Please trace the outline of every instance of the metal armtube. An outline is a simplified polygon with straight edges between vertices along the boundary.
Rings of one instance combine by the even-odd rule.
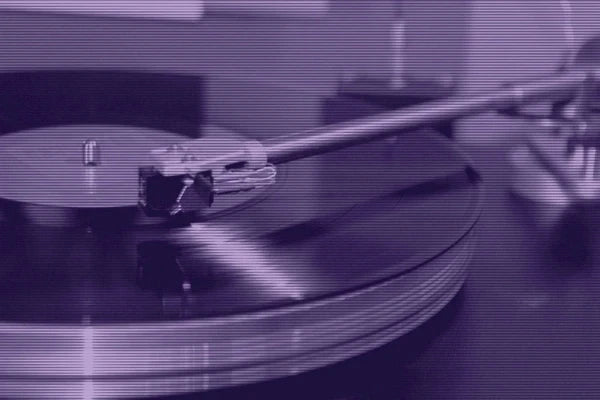
[[[556,99],[573,93],[586,79],[590,73],[582,70],[577,70],[524,84],[506,87],[481,95],[456,97],[422,104],[415,106],[387,112],[359,119],[269,139],[263,142],[269,162],[277,164],[324,153],[357,144],[398,134],[399,130],[416,128],[445,120],[531,103],[538,101]]]

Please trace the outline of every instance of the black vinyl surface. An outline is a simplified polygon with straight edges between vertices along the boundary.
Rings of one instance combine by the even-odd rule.
[[[6,214],[13,215],[1,225],[0,246],[3,256],[0,262],[1,320],[46,323],[78,323],[84,320],[93,323],[155,321],[242,313],[325,297],[365,286],[410,270],[446,249],[469,230],[477,213],[477,186],[464,171],[464,167],[439,142],[436,150],[447,165],[408,173],[403,163],[394,163],[394,147],[381,142],[345,151],[288,164],[280,171],[279,182],[268,194],[239,210],[233,210],[187,226],[136,226],[133,222],[138,211],[134,208],[84,209],[75,212],[74,226],[55,227],[35,225],[6,206]],[[428,137],[431,150],[437,137],[408,135],[395,148],[403,151],[409,146],[422,146]],[[350,158],[362,158],[368,169],[334,168]],[[186,297],[186,306],[180,306],[182,296]],[[188,294],[182,285],[190,284]],[[369,174],[379,179],[368,181]]]

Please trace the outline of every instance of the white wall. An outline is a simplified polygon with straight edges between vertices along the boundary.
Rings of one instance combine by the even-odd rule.
[[[311,18],[284,18],[269,16],[232,16],[232,7],[214,7],[221,0],[206,3],[206,17],[198,23],[178,23],[152,20],[116,19],[54,14],[0,11],[0,23],[3,33],[0,39],[0,70],[51,68],[117,68],[200,73],[217,73],[245,79],[263,80],[321,94],[329,94],[336,88],[338,77],[348,72],[360,72],[376,74],[389,74],[392,66],[390,31],[398,1],[392,0],[362,0],[308,1]],[[449,73],[459,75],[463,73],[469,1],[465,0],[404,0],[402,9],[406,19],[406,72],[418,75]]]
[[[410,74],[417,75],[452,75],[460,81],[464,78],[469,30],[470,10],[471,5],[469,0],[406,0],[399,2],[401,6],[401,12],[406,21],[405,71]]]
[[[389,25],[393,15],[393,1],[378,1],[369,7],[371,12],[333,12],[325,17],[312,19],[246,18],[208,16],[196,24],[148,20],[99,18],[74,15],[0,11],[0,24],[2,31],[0,42],[0,71],[48,68],[115,68],[192,73],[211,73],[253,80],[264,80],[282,85],[290,85],[316,93],[330,93],[339,75],[348,70],[382,73],[389,69]]]

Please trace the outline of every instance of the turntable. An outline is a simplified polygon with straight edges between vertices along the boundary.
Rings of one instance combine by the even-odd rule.
[[[1,271],[1,393],[13,398],[52,397],[92,398],[139,397],[204,391],[298,374],[366,352],[411,331],[447,304],[461,288],[473,247],[473,229],[480,207],[480,182],[449,140],[424,129],[347,147],[330,144],[327,152],[314,153],[308,146],[293,154],[282,139],[299,131],[319,133],[318,125],[345,124],[342,120],[381,111],[355,100],[306,98],[300,108],[274,110],[254,91],[261,113],[248,113],[223,100],[249,93],[243,85],[218,79],[146,74],[128,75],[162,88],[162,95],[140,101],[126,85],[113,85],[110,99],[100,93],[101,82],[125,78],[114,71],[43,72],[5,74],[3,91],[24,94],[24,88],[38,87],[25,95],[31,118],[20,109],[3,115],[5,131],[0,138],[0,194],[2,198]],[[172,154],[200,142],[201,159],[218,160],[221,153],[256,154],[271,145],[271,153],[241,178],[216,174],[212,163],[205,193],[192,182],[188,194],[170,197],[168,184],[159,187],[167,202],[138,205],[140,199],[151,199],[154,182],[140,171],[149,166],[163,171],[155,153]],[[173,113],[182,95],[175,85],[161,86],[170,79],[201,83],[202,99],[191,99],[190,116]],[[120,94],[138,107],[108,108]],[[289,91],[265,87],[271,96],[290,99]],[[42,89],[48,86],[77,89],[58,93]],[[222,168],[243,161],[235,158],[218,165]],[[199,108],[205,110],[202,121],[193,121]],[[41,106],[45,103],[62,113],[52,113]]]
[[[587,72],[577,70],[478,96],[450,98],[389,112],[344,96],[323,99],[283,90],[215,78],[106,71],[37,72],[5,74],[3,84],[8,104],[19,94],[29,109],[12,106],[0,138],[1,258],[0,391],[11,398],[111,398],[159,396],[209,391],[300,374],[365,353],[411,332],[446,306],[462,287],[473,251],[482,193],[480,177],[454,143],[426,126],[470,114],[568,96],[585,82]],[[124,84],[112,84],[112,91],[98,90],[114,80],[143,82],[151,88],[141,94]],[[43,85],[75,89],[58,93],[39,89]]]

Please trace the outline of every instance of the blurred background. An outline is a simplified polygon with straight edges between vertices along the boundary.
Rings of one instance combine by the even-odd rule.
[[[503,84],[555,73],[568,54],[597,33],[600,1],[580,0],[123,0],[0,0],[0,134],[19,132],[0,145],[0,198],[23,203],[27,218],[39,224],[69,226],[71,216],[62,203],[46,204],[38,199],[60,186],[47,183],[67,181],[74,192],[60,192],[59,201],[102,197],[90,190],[85,193],[79,187],[104,188],[104,199],[112,200],[127,187],[126,206],[137,205],[138,164],[128,163],[129,175],[112,172],[103,186],[92,180],[47,179],[39,170],[61,171],[65,164],[62,153],[79,155],[80,141],[71,154],[63,145],[62,127],[54,133],[54,142],[35,129],[32,137],[22,134],[25,129],[82,123],[152,128],[152,134],[166,141],[205,134],[262,139],[381,111],[380,106],[395,108],[454,95],[481,93]],[[448,329],[416,363],[400,370],[394,357],[383,374],[373,367],[372,376],[355,380],[371,388],[397,388],[409,398],[493,398],[555,398],[563,393],[600,392],[592,367],[600,361],[599,324],[600,208],[572,207],[560,184],[523,142],[532,124],[490,112],[434,126],[463,145],[486,183],[486,197],[469,277],[469,287],[457,301],[460,314],[450,310],[450,326],[429,326],[435,332]],[[371,194],[399,176],[425,182],[422,172],[446,173],[449,162],[426,150],[441,148],[427,131],[417,140],[383,142],[385,154],[393,154],[396,167],[376,170],[359,156],[375,154],[363,150],[330,163],[309,162],[302,164],[301,190],[285,192],[298,203],[272,211],[276,218],[306,218],[327,196],[316,195],[332,181],[340,188],[342,182]],[[554,157],[576,184],[590,182],[578,172],[591,165],[591,191],[596,201],[600,196],[600,152],[581,135],[581,158]],[[142,130],[128,136],[119,128],[113,132],[126,144],[113,146],[115,159],[136,161],[127,151],[145,157],[150,135]],[[18,162],[32,159],[41,167],[33,172]],[[360,104],[343,97],[347,94],[368,102]],[[90,170],[74,158],[77,165],[74,172]],[[102,212],[88,218],[92,222],[105,219]],[[583,160],[583,145],[594,154]],[[398,154],[387,152],[395,142]],[[84,128],[74,134],[90,136]]]
[[[202,74],[206,73],[292,88],[317,95],[329,95],[335,91],[341,78],[360,74],[451,79],[459,92],[472,93],[496,87],[504,81],[524,79],[554,71],[568,45],[577,46],[595,31],[600,2],[584,0],[565,1],[427,0],[368,0],[228,1],[224,0],[130,1],[49,1],[5,0],[0,3],[0,71],[83,68],[117,69]],[[503,124],[509,129],[515,122],[487,114],[461,121],[457,135],[460,140],[477,141],[502,140],[496,134],[494,138],[480,133],[481,124]],[[565,26],[569,12],[572,17],[572,32]]]

